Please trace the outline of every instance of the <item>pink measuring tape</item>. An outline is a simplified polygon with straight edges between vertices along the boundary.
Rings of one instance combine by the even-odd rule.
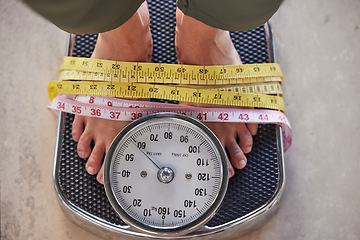
[[[292,133],[290,124],[287,118],[282,112],[274,110],[254,109],[215,108],[208,108],[180,105],[140,101],[126,100],[114,98],[93,96],[76,96],[71,99],[59,94],[48,106],[51,109],[84,116],[96,117],[113,120],[124,121],[132,121],[148,115],[160,112],[170,112],[182,114],[197,119],[202,122],[237,122],[246,123],[269,124],[276,124],[282,126],[284,148],[284,152],[290,147],[292,138]]]

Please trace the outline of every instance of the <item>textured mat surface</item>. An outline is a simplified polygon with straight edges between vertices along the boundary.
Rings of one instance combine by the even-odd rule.
[[[257,134],[254,138],[254,146],[252,152],[247,155],[248,161],[246,168],[241,171],[237,170],[235,176],[230,179],[228,190],[223,203],[219,211],[206,225],[211,226],[217,226],[242,217],[265,205],[274,195],[277,189],[279,180],[279,166],[277,153],[276,126],[272,125],[261,125]],[[95,177],[87,174],[84,167],[87,160],[79,158],[76,152],[76,145],[71,136],[71,130],[73,115],[66,114],[65,123],[60,150],[61,155],[58,166],[58,176],[56,180],[63,194],[71,205],[99,218],[106,222],[117,225],[125,224],[117,215],[107,200],[103,186],[96,182]],[[175,1],[159,0],[148,0],[151,19],[151,27],[154,43],[153,62],[170,63],[176,63],[176,55],[174,49]],[[264,27],[247,32],[237,33],[231,33],[234,44],[240,55],[243,63],[261,63],[268,62],[267,44]],[[96,42],[97,35],[77,35],[75,39],[73,56],[82,57],[90,57]]]

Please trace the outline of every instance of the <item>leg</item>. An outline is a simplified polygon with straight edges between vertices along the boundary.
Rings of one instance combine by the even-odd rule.
[[[148,9],[146,1],[144,2],[133,16],[125,23],[119,27],[113,30],[99,34],[97,42],[91,58],[104,59],[122,61],[145,62],[150,62],[152,53],[152,39],[150,31],[150,22]]]
[[[209,26],[191,17],[184,15],[181,10],[177,9],[176,12],[176,18],[177,22],[175,40],[175,45],[179,63],[185,64],[204,65],[231,65],[242,64],[239,56],[233,44],[228,31],[226,31]]]
[[[242,64],[239,56],[232,42],[228,31],[218,29],[207,25],[191,17],[185,15],[177,8],[177,22],[175,42],[178,58],[178,62],[184,64],[211,65],[219,65]],[[247,160],[245,154],[251,151],[253,141],[251,136],[256,134],[257,130],[257,124],[227,123],[205,123],[216,135],[226,150],[229,158],[231,162],[230,167],[230,176],[234,176],[234,171],[233,167],[240,169],[245,167]]]
[[[152,40],[149,26],[150,23],[148,9],[145,1],[133,16],[125,23],[119,27],[113,30],[99,34],[98,38],[92,58],[105,59],[123,61],[129,61],[148,62],[151,60],[152,46]],[[104,155],[109,148],[112,141],[115,137],[129,122],[125,122],[115,121],[89,117],[85,117],[77,115],[73,123],[72,130],[73,139],[78,142],[78,153],[81,158],[88,158],[86,168],[89,174],[93,175],[97,174],[97,180],[103,184],[103,173],[102,162]],[[92,140],[96,145],[91,149]]]

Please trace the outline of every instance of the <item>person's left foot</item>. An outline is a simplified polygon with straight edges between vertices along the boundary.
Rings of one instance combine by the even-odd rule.
[[[211,27],[191,17],[184,15],[178,8],[176,11],[176,20],[177,22],[175,36],[175,46],[178,59],[178,63],[194,65],[238,65],[242,64],[240,57],[232,42],[229,32]]]
[[[238,65],[242,64],[241,60],[233,44],[228,31],[217,29],[209,26],[191,17],[184,15],[178,8],[176,14],[177,20],[175,44],[179,64],[208,65]],[[233,167],[240,169],[244,168],[247,162],[245,154],[250,152],[252,148],[253,140],[252,136],[256,134],[258,124],[230,123],[207,123],[204,124],[209,127],[218,138],[222,145],[227,151],[230,161],[229,168],[230,178],[235,172]],[[196,106],[211,107],[208,105],[198,105]],[[189,105],[195,104],[183,103]]]

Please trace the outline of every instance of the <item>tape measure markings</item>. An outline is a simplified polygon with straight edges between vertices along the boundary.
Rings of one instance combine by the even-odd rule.
[[[198,79],[196,78],[193,80],[182,78],[178,78],[173,76],[157,77],[151,76],[153,75],[149,73],[140,75],[132,75],[129,72],[121,74],[100,73],[96,72],[87,71],[67,70],[62,70],[59,75],[59,80],[93,80],[97,81],[120,82],[131,82],[154,83],[179,84],[196,85],[215,85],[232,84],[230,85],[239,84],[257,83],[270,82],[278,82],[281,84],[283,78],[276,76],[243,78],[223,79]]]
[[[147,77],[154,78],[153,81],[157,83],[158,81],[162,82],[163,81],[156,78],[169,78],[173,79],[173,83],[181,83],[179,79],[184,79],[189,82],[185,84],[213,84],[218,80],[234,80],[243,78],[247,79],[251,78],[280,77],[282,80],[282,75],[281,70],[278,64],[274,63],[236,65],[206,66],[153,63],[125,62],[97,59],[73,57],[65,57],[63,63],[60,68],[60,71],[69,70],[73,70],[106,74],[116,74],[116,75],[129,77],[136,76],[143,78]]]
[[[75,97],[75,100],[69,99],[63,96],[59,95],[47,106],[51,109],[84,116],[95,117],[113,120],[124,121],[132,121],[151,114],[159,112],[173,112],[189,116],[197,119],[203,122],[238,122],[247,123],[270,124],[276,124],[283,127],[284,148],[287,149],[291,143],[292,133],[290,123],[284,114],[279,111],[259,109],[244,109],[222,108],[205,108],[189,106],[185,106],[170,104],[155,103],[140,101],[130,101],[103,97],[91,96],[87,96]]]
[[[92,96],[88,95],[77,95],[75,96],[65,96],[68,98],[75,101],[82,103],[86,103],[105,106],[123,108],[165,108],[163,107],[174,108],[175,105],[177,109],[178,108],[187,108],[192,107],[187,105],[165,103],[155,102],[144,101],[138,100],[134,101],[132,100],[122,99],[110,97]]]
[[[185,83],[181,83],[183,87],[215,89],[219,88],[224,91],[228,91],[250,93],[273,94],[278,94],[282,95],[281,83],[277,82],[270,81],[261,83],[261,79],[252,83],[232,84],[226,84],[204,85],[186,85]],[[99,77],[95,77],[95,75],[79,74],[76,75],[68,74],[70,72],[61,72],[59,80],[64,81],[73,80],[92,81],[115,82],[129,82],[129,81],[115,81]],[[154,84],[153,80],[149,82],[143,81],[131,81],[130,82],[147,83]],[[163,81],[162,84],[172,84],[171,82],[167,81]],[[65,78],[63,74],[67,75]],[[93,74],[92,72],[87,74]]]
[[[151,113],[161,111],[176,112],[197,118],[198,120],[206,122],[234,122],[253,123],[276,124],[281,124],[286,125],[291,128],[290,124],[285,115],[281,111],[258,109],[245,109],[223,108],[207,108],[170,104],[156,103],[140,101],[114,100],[116,99],[93,96],[87,96],[83,98],[75,97],[74,100],[61,95],[59,95],[49,104],[49,108],[70,113],[95,117],[100,117],[108,119],[123,121],[132,121],[137,119],[131,119],[131,113],[136,113],[153,114]],[[108,115],[112,111],[123,113],[115,118]],[[201,113],[202,117],[197,117]],[[95,114],[97,110],[99,114]],[[73,108],[77,106],[76,110]]]
[[[162,85],[135,83],[124,83],[114,82],[116,83],[85,81],[64,81],[58,82],[52,81],[49,85],[49,96],[56,96],[56,91],[61,94],[72,95],[90,95],[114,97],[137,98],[155,98],[180,101],[199,103],[238,106],[264,108],[274,109],[284,111],[284,106],[283,99],[278,96],[259,94],[230,92],[217,90],[199,89],[193,89],[176,85]]]
[[[284,111],[284,106],[281,87],[282,75],[280,68],[277,64],[270,63],[262,64],[207,66],[185,65],[155,63],[125,62],[97,59],[70,57],[65,57],[61,68],[60,79],[81,79],[81,81],[68,81],[50,82],[49,87],[49,97],[54,98],[58,93],[70,95],[89,95],[134,98],[155,98],[197,103],[274,109]],[[155,85],[155,83],[165,83],[165,85]]]

